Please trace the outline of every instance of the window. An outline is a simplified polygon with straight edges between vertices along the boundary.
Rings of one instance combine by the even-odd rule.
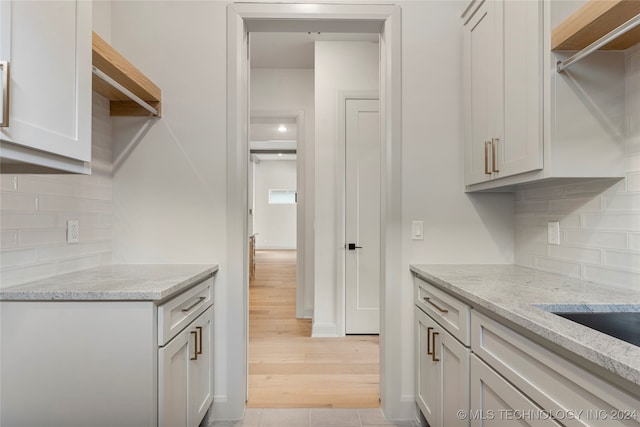
[[[296,191],[292,189],[269,189],[269,204],[295,204],[297,200],[296,199]]]

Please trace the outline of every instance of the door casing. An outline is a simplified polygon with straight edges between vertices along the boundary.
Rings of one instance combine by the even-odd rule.
[[[228,373],[223,382],[226,389],[217,391],[213,417],[220,419],[240,419],[244,411],[246,395],[248,331],[248,252],[247,248],[248,146],[248,31],[298,31],[377,32],[381,33],[380,90],[380,103],[383,167],[382,171],[381,260],[380,396],[382,409],[387,419],[415,419],[415,404],[412,396],[402,396],[402,341],[397,331],[402,327],[402,292],[397,291],[402,274],[401,251],[402,176],[401,57],[401,8],[395,5],[369,4],[332,4],[234,3],[227,6],[227,18],[227,231],[226,302],[226,318],[222,322],[226,342],[224,366],[216,371]]]

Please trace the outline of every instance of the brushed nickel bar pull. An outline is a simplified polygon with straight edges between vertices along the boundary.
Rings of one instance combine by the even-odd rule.
[[[200,349],[198,353],[197,351],[197,354],[202,354],[202,347],[203,349],[202,342],[202,333],[203,327],[199,326],[197,326],[196,329],[198,330],[199,334],[199,345]]]
[[[485,170],[485,174],[491,175],[491,171],[489,168],[489,157],[487,153],[488,153],[488,146],[490,143],[490,141],[485,141],[484,154],[484,160],[485,160],[484,164]]]
[[[183,309],[182,308],[182,312],[188,312],[190,311],[196,306],[206,299],[206,297],[202,297],[199,297],[198,301],[197,301],[188,307]]]
[[[432,335],[432,342],[431,346],[433,347],[432,360],[433,362],[437,362],[441,360],[438,358],[436,358],[436,349],[435,345],[436,335],[440,335],[439,334],[438,332],[433,332]]]
[[[0,67],[2,70],[2,91],[3,95],[2,104],[2,118],[0,123],[0,127],[9,127],[9,119],[10,97],[10,78],[9,61],[0,61]]]
[[[191,357],[190,360],[198,360],[197,341],[197,331],[191,331],[191,335],[195,335],[194,340],[194,357]]]
[[[434,328],[432,327],[428,327],[427,330],[427,353],[428,355],[432,355],[431,344],[430,346],[431,341],[431,337],[430,336]]]
[[[493,137],[491,142],[492,150],[492,171],[495,172],[499,172],[499,170],[497,167],[497,155],[496,157],[497,146],[499,139],[500,138],[495,138],[494,140]]]
[[[431,301],[429,297],[423,297],[424,301],[426,302],[437,309],[439,311],[442,313],[448,313],[448,310],[440,307]]]

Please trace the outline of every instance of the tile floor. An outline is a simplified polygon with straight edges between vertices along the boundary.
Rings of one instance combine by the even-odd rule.
[[[208,427],[239,427],[244,426],[249,427],[376,427],[380,426],[417,427],[421,426],[415,421],[389,421],[385,419],[383,413],[379,408],[373,409],[342,409],[322,408],[300,409],[267,409],[247,408],[243,419],[238,421],[213,421]]]

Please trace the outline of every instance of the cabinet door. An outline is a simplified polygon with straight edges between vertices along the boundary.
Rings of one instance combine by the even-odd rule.
[[[438,392],[442,399],[441,406],[441,427],[461,427],[469,425],[469,421],[458,416],[460,410],[467,412],[470,406],[470,349],[466,348],[444,329],[436,328],[434,332],[436,336],[431,338],[435,349],[435,357],[441,380]]]
[[[542,9],[545,2],[533,1],[506,1],[501,3],[503,10],[504,33],[500,51],[504,66],[499,77],[504,81],[497,93],[504,100],[503,113],[496,116],[492,158],[493,163],[493,150],[497,151],[495,163],[492,167],[496,177],[503,177],[543,168],[542,111],[543,104],[542,59],[543,48],[542,25]]]
[[[213,306],[209,307],[188,329],[197,331],[198,345],[199,353],[196,360],[191,360],[189,369],[190,387],[190,395],[189,399],[191,407],[192,418],[191,427],[197,427],[203,419],[213,400]]]
[[[415,306],[414,311],[416,328],[415,335],[415,343],[416,357],[415,364],[417,377],[415,386],[416,388],[415,394],[418,405],[430,426],[434,427],[441,425],[439,406],[440,398],[439,391],[441,378],[437,368],[437,363],[433,360],[431,348],[431,334],[436,325],[434,321],[418,308]]]
[[[534,416],[540,413],[540,408],[532,401],[477,357],[472,354],[471,359],[471,410],[467,413],[473,427],[480,426],[486,427],[495,426],[558,426],[562,425],[552,420]]]
[[[500,33],[496,31],[496,12],[499,8],[499,2],[493,1],[485,1],[479,7],[464,27],[463,56],[463,84],[465,115],[465,184],[468,185],[485,181],[492,178],[491,166],[489,162],[488,152],[490,148],[487,144],[494,135],[497,95],[499,74],[501,70],[498,53],[499,39]]]
[[[179,334],[164,347],[159,349],[158,360],[159,373],[158,380],[158,402],[159,414],[158,421],[160,427],[188,427],[191,420],[189,409],[189,378],[190,358],[195,356],[197,340],[188,327]]]
[[[15,1],[0,1],[0,60],[9,62],[10,73],[9,126],[0,128],[3,158],[16,160],[80,172],[85,171],[83,163],[91,161],[91,39],[91,2],[82,0],[70,1]]]

